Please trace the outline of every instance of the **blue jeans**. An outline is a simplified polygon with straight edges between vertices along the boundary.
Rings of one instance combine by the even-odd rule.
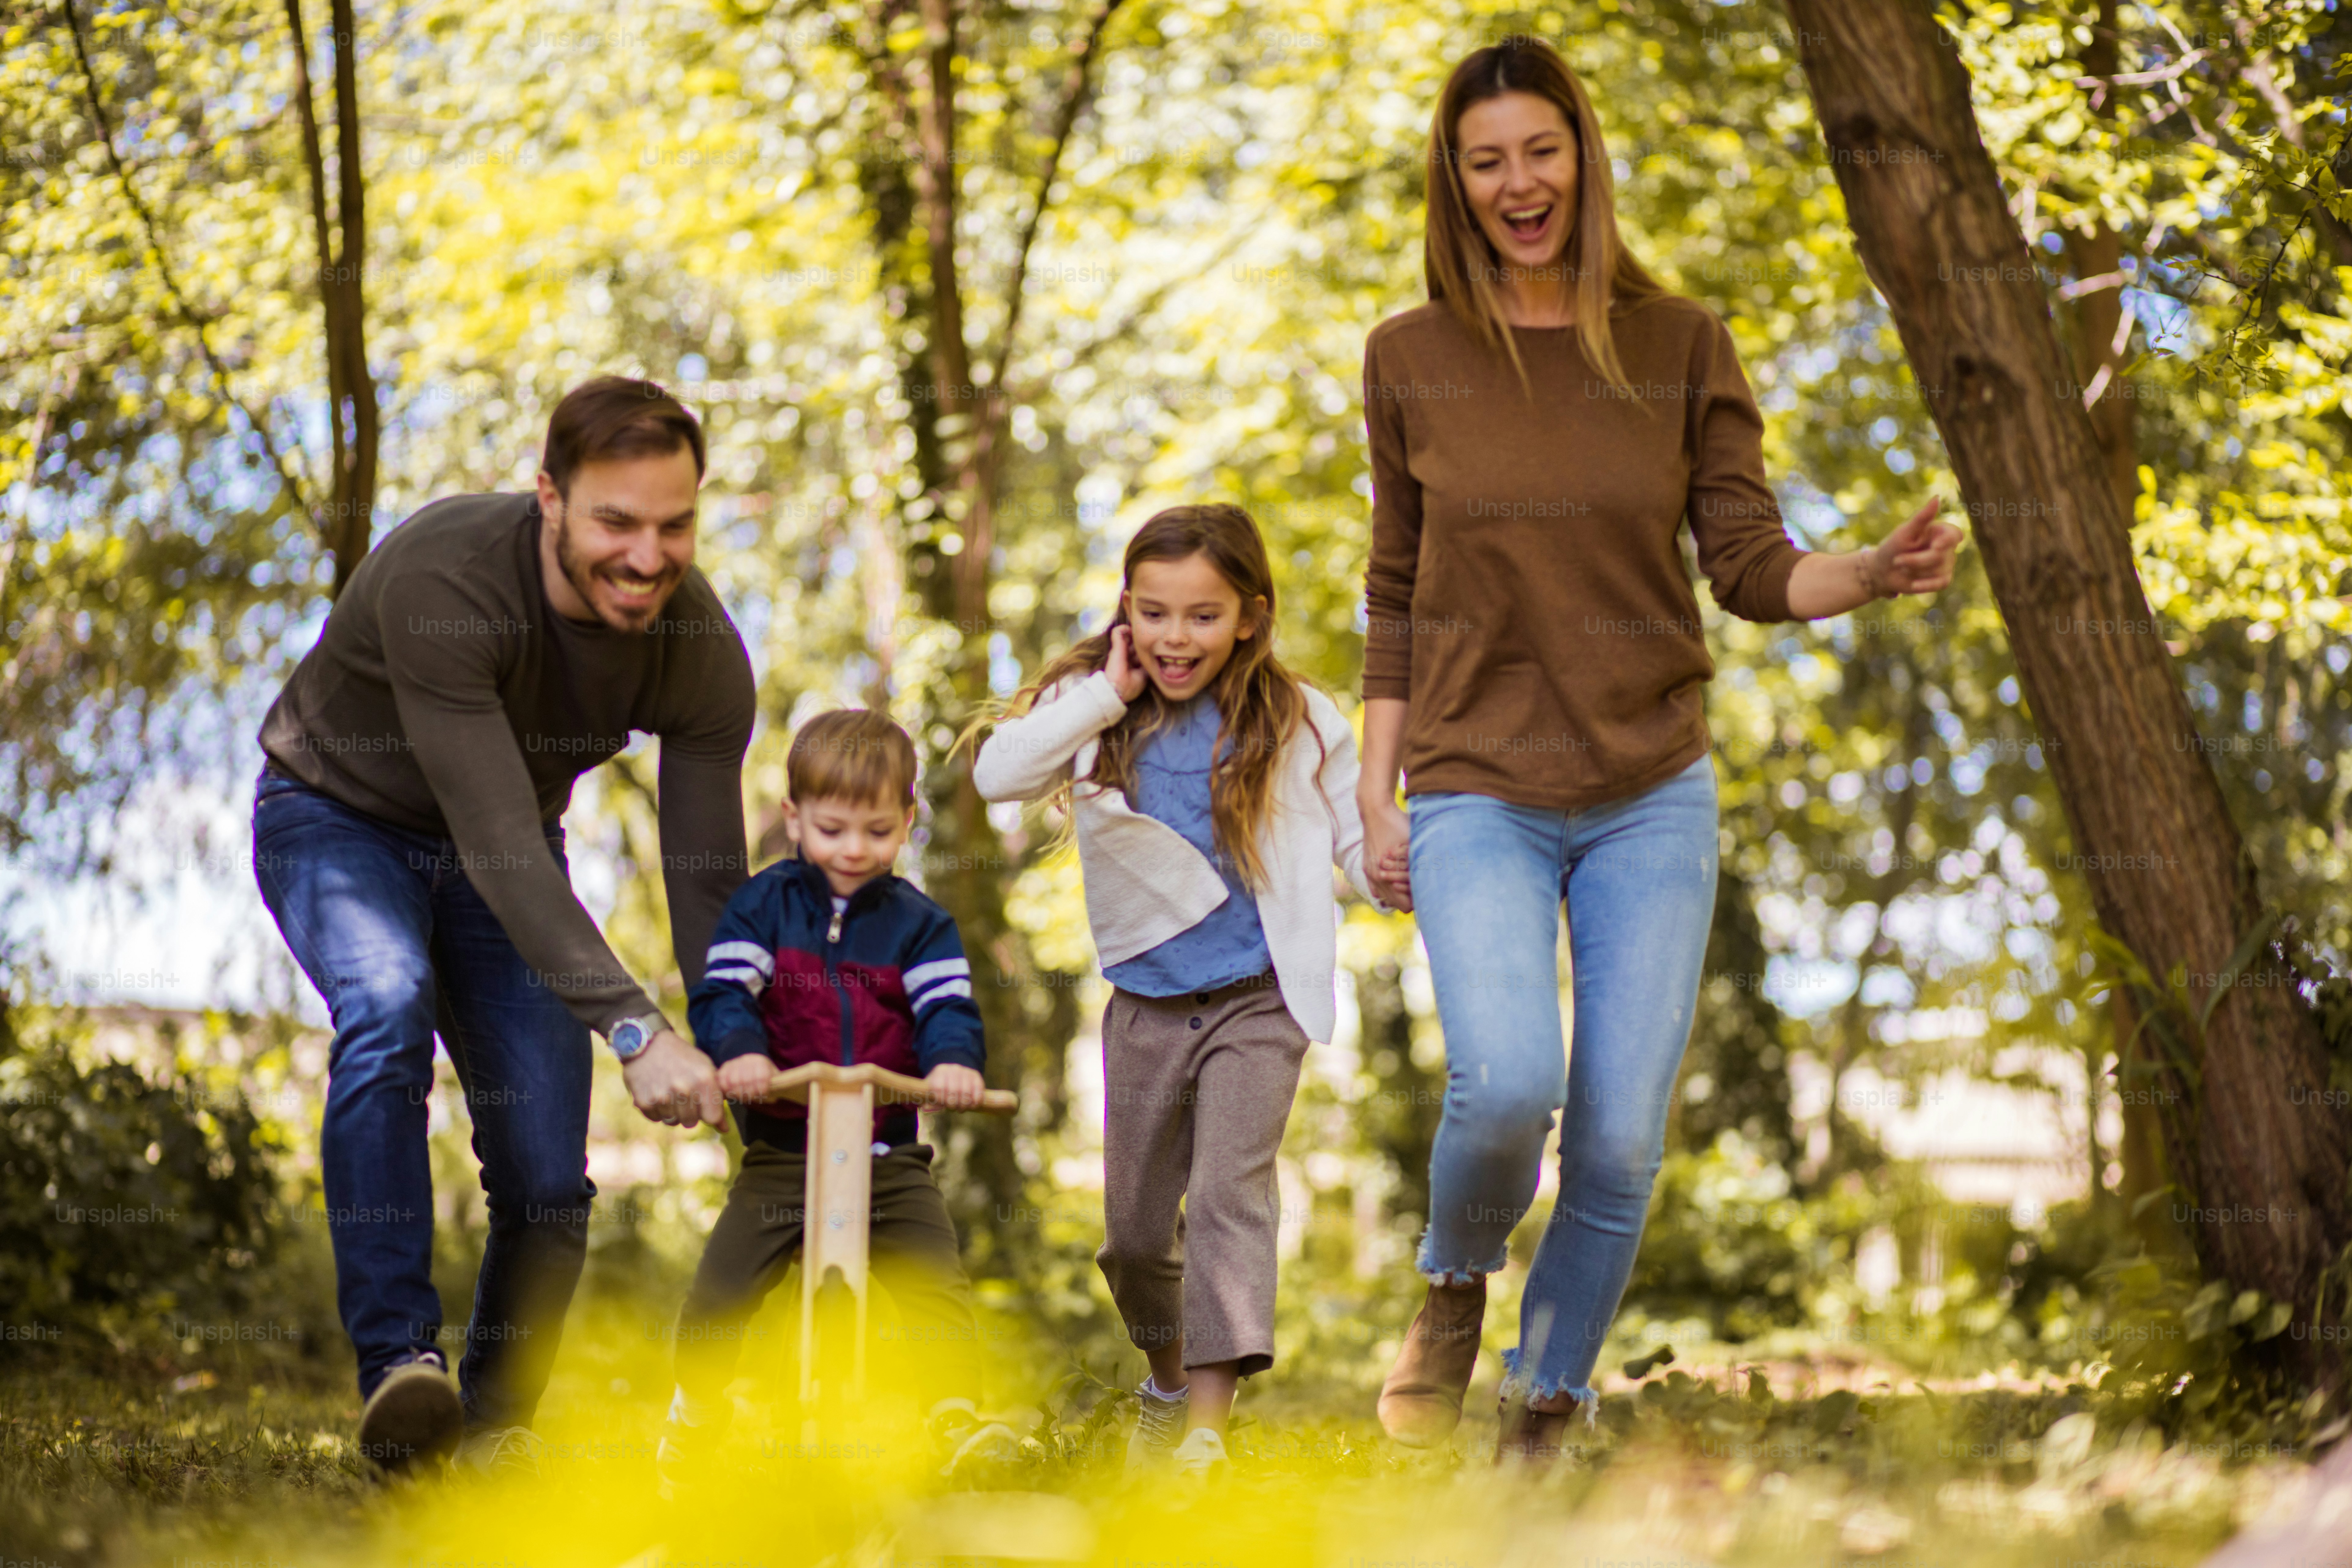
[[[470,881],[453,841],[391,826],[290,779],[265,772],[256,791],[256,874],[265,901],[300,966],[328,1004],[335,1029],[320,1152],[342,1324],[356,1349],[363,1399],[393,1364],[440,1341],[442,1307],[432,1279],[433,1203],[427,1127],[436,1032],[455,1066],[467,1103],[487,1202],[488,1237],[459,1373],[468,1426],[529,1424],[541,1394],[584,1258],[592,1185],[584,1171],[593,1058],[589,1033],[521,958]],[[562,828],[548,827],[549,848],[562,865]]]
[[[1538,1247],[1523,1297],[1519,1346],[1504,1353],[1511,1386],[1545,1399],[1570,1391],[1592,1416],[1598,1395],[1588,1382],[1633,1264],[1663,1149],[1668,1106],[1689,1036],[1712,918],[1718,845],[1717,787],[1709,756],[1638,795],[1577,811],[1528,808],[1476,794],[1431,793],[1409,797],[1411,882],[1446,1047],[1448,1083],[1432,1160],[1430,1216],[1417,1267],[1435,1283],[1460,1283],[1502,1268],[1509,1235],[1532,1205],[1553,1112],[1563,1109],[1559,1197]],[[1564,1062],[1557,952],[1559,906],[1568,902],[1575,1006],[1573,1054]]]

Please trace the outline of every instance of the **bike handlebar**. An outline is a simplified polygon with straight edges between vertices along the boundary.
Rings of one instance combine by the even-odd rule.
[[[878,1104],[913,1103],[932,1110],[948,1110],[932,1100],[930,1086],[922,1080],[865,1062],[850,1068],[819,1061],[780,1071],[771,1080],[763,1099],[806,1102],[812,1082],[843,1087],[871,1086]],[[987,1089],[979,1106],[971,1109],[985,1114],[1010,1115],[1018,1108],[1018,1096],[1011,1090]]]

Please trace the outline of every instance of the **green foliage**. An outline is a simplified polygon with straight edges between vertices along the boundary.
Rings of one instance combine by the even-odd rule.
[[[242,1310],[277,1289],[273,1266],[284,1220],[273,1162],[279,1146],[272,1131],[242,1102],[220,1102],[189,1076],[152,1084],[128,1063],[78,1061],[66,1033],[51,1025],[26,1039],[21,1015],[0,1012],[0,1293],[43,1331],[26,1336],[32,1344],[62,1343],[64,1325],[121,1342],[156,1342],[169,1321]]]
[[[2058,1279],[2039,1310],[2044,1345],[2067,1349],[2096,1398],[2089,1402],[2108,1429],[2140,1424],[2177,1441],[2248,1450],[2249,1457],[2325,1448],[2352,1428],[2341,1398],[2315,1389],[2290,1368],[2284,1336],[2340,1338],[2343,1330],[2300,1319],[2294,1304],[2196,1277],[2146,1254],[2111,1256],[2080,1277]]]
[[[1670,1153],[1661,1172],[1641,1251],[1625,1295],[1625,1310],[1661,1323],[1697,1322],[1715,1342],[1738,1344],[1783,1328],[1837,1328],[1858,1303],[1852,1279],[1855,1250],[1866,1234],[1938,1206],[1933,1186],[1900,1169],[1876,1184],[1848,1177],[1809,1197],[1794,1192],[1787,1168],[1769,1162],[1735,1133],[1727,1132],[1702,1152]]]
[[[983,625],[943,608],[971,497],[942,480],[973,439],[968,411],[929,402],[931,255],[912,205],[919,138],[885,89],[919,63],[919,30],[848,8],[437,3],[359,16],[373,257],[367,297],[386,423],[380,525],[441,493],[524,483],[553,397],[594,370],[639,370],[679,384],[713,440],[700,557],[755,649],[763,717],[746,779],[755,832],[782,795],[782,737],[794,716],[842,700],[890,705],[936,763],[960,662],[982,647],[999,690],[1100,617],[1125,531],[1159,505],[1217,496],[1251,505],[1273,543],[1285,657],[1345,696],[1355,680],[1368,485],[1356,387],[1364,331],[1419,300],[1420,139],[1442,75],[1464,50],[1512,31],[1552,38],[1585,75],[1610,135],[1627,235],[1660,275],[1727,318],[1766,413],[1766,455],[1800,540],[1833,550],[1874,540],[1929,493],[1956,503],[1921,387],[1853,253],[1782,11],[1765,0],[1599,0],[1417,12],[1353,0],[1122,5],[1104,37],[1098,90],[1045,187],[1051,92],[1091,4],[959,15],[957,159],[968,342],[1011,405]],[[1756,627],[1708,611],[1724,881],[1661,1197],[1628,1304],[1628,1336],[1684,1324],[1731,1343],[1887,1331],[1892,1353],[2066,1360],[2127,1320],[2140,1275],[2097,1276],[2114,1210],[2086,1201],[2032,1234],[1943,1205],[1833,1111],[1818,1166],[1788,1110],[1793,1061],[1914,1087],[1952,1068],[2066,1093],[2003,1053],[2055,1046],[2109,1107],[2114,1029],[2095,984],[2086,889],[1981,570],[1969,559],[1947,595],[1811,626]],[[36,7],[0,43],[0,847],[46,858],[47,815],[232,752],[224,712],[267,699],[320,614],[321,350],[279,8],[212,0],[164,13],[81,6],[100,108],[129,178],[109,163],[61,5]],[[2125,5],[2120,70],[2165,73],[2091,110],[2079,78],[2094,9],[2081,0],[1945,8],[2061,331],[2080,342],[2094,230],[2120,234],[2137,318],[2124,378],[2140,462],[2134,543],[2203,737],[2266,888],[2323,965],[2352,954],[2352,647],[2347,640],[2347,273],[2326,246],[2347,12],[2209,0]],[[1285,1374],[1360,1385],[1402,1323],[1444,1059],[1406,922],[1351,911],[1344,953],[1362,1031],[1354,1082],[1303,1089],[1290,1155],[1340,1158],[1285,1278]],[[1129,1366],[1089,1254],[1100,1232],[1062,1168],[1092,1150],[1067,1113],[1087,951],[1076,870],[1009,820],[997,865],[1012,929],[990,952],[1017,992],[999,1050],[1031,1097],[1012,1164],[967,1180],[968,1135],[946,1166],[995,1310],[1041,1326],[1032,1380]],[[582,788],[574,840],[618,870],[610,931],[631,970],[675,988],[653,818],[653,756],[640,747]],[[669,1279],[697,1238],[634,1217],[662,1200],[632,1192],[591,1262],[595,1290]],[[1919,1319],[1855,1300],[1854,1249],[1884,1227],[1913,1270],[1939,1249],[1944,1301]],[[131,1194],[207,1170],[227,1131],[192,1143],[76,1131]],[[146,1281],[194,1300],[259,1222],[259,1198]],[[454,1197],[436,1278],[462,1303],[479,1217]],[[131,1290],[131,1263],[79,1283],[49,1249],[26,1288]],[[1034,210],[1018,339],[1001,289]],[[2231,1302],[2195,1346],[2252,1348]],[[445,1195],[473,1180],[453,1135],[436,1157]],[[151,1113],[121,1076],[103,1078],[109,1116]]]
[[[1367,485],[1355,387],[1363,331],[1418,300],[1419,137],[1438,79],[1464,49],[1511,31],[1552,38],[1587,77],[1610,130],[1628,236],[1660,274],[1727,316],[1767,413],[1767,456],[1801,537],[1832,548],[1869,540],[1945,480],[1924,398],[1852,252],[1783,15],[1764,1],[1630,0],[1422,16],[1369,4],[1121,7],[1104,37],[1099,83],[1048,192],[1037,189],[1053,82],[1090,6],[960,18],[958,145],[970,342],[983,362],[1000,346],[1020,219],[1044,195],[1003,389],[1012,407],[984,628],[944,619],[937,596],[969,500],[940,481],[970,431],[926,400],[929,258],[910,209],[916,137],[882,91],[916,37],[824,8],[455,7],[361,20],[366,173],[381,226],[368,289],[386,410],[384,521],[442,491],[518,482],[552,396],[591,369],[639,369],[682,382],[713,434],[704,562],[761,650],[767,716],[751,769],[755,818],[782,794],[778,728],[804,703],[890,701],[932,751],[940,673],[984,637],[994,680],[1034,667],[1107,606],[1118,538],[1151,507],[1213,493],[1255,507],[1274,542],[1286,656],[1342,691],[1353,681]],[[179,13],[169,29],[100,16],[89,42],[131,181],[160,217],[152,245],[103,157],[58,14],[11,43],[9,203],[10,403],[49,444],[2,472],[17,529],[0,630],[15,652],[9,821],[158,764],[142,726],[190,687],[279,675],[320,578],[316,531],[289,511],[239,408],[265,417],[306,475],[320,367],[291,117],[270,113],[289,46],[275,11],[234,4]],[[1988,142],[2018,190],[2063,323],[2075,308],[2064,238],[2102,219],[2147,245],[2138,342],[2222,331],[2263,261],[2283,256],[2254,322],[2276,341],[2288,384],[2250,399],[2150,359],[2127,378],[2148,473],[2141,540],[2158,609],[2180,628],[2184,673],[2266,878],[2326,952],[2345,952],[2341,682],[2342,439],[2334,282],[2299,186],[2328,137],[2342,16],[2207,5],[2126,7],[2124,69],[2170,67],[2177,28],[2217,51],[2176,79],[2131,87],[2117,120],[2087,115],[2075,75],[2087,8],[2070,2],[1954,10],[1955,39],[1977,77]],[[2029,1038],[2096,1056],[2099,1024],[2081,1005],[2083,890],[1992,605],[1973,569],[1937,603],[1798,628],[1712,621],[1729,870],[1761,916],[1761,949],[1853,999],[1781,1039],[1770,1020],[1701,1028],[1692,1068],[1721,1094],[1748,1094],[1749,1053],[1805,1053],[1906,1082]],[[633,753],[583,796],[621,859],[614,935],[634,970],[668,972],[646,756]],[[1020,1011],[1024,1067],[1051,1082],[1071,1023],[1063,956]],[[1932,937],[1931,905],[1960,899],[2010,929],[1989,949]],[[205,316],[231,386],[226,398],[162,283],[169,270]],[[2266,65],[2306,146],[2297,152],[2243,64]],[[1750,1014],[1762,967],[1734,969],[1721,1006]],[[1075,920],[1067,878],[1025,935]],[[1014,833],[1005,881],[1031,871],[1039,837]],[[1758,1107],[1717,1100],[1726,1125],[1748,1126]]]
[[[1788,1058],[1791,1032],[1780,1009],[1764,994],[1770,956],[1756,917],[1751,889],[1735,874],[1727,872],[1717,878],[1717,899],[1697,1011],[1669,1122],[1668,1146],[1686,1150],[1705,1150],[1727,1131],[1773,1164],[1790,1164],[1800,1151],[1790,1115]]]

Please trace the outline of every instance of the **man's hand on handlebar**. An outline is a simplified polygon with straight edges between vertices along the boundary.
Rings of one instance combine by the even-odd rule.
[[[722,1113],[720,1080],[709,1058],[670,1029],[656,1033],[642,1051],[623,1067],[625,1083],[638,1111],[651,1121],[670,1126],[719,1125]]]
[[[943,1063],[931,1070],[924,1079],[933,1102],[941,1109],[965,1110],[975,1109],[981,1105],[985,1088],[983,1078],[979,1071],[958,1064]]]

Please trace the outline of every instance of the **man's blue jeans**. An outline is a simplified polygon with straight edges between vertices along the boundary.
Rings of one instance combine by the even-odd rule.
[[[1709,756],[1641,795],[1581,810],[1538,810],[1469,793],[1428,793],[1409,797],[1411,883],[1446,1046],[1448,1084],[1431,1169],[1431,1217],[1417,1265],[1434,1282],[1457,1282],[1501,1268],[1509,1235],[1532,1205],[1553,1111],[1563,1109],[1559,1198],[1537,1248],[1523,1298],[1519,1346],[1504,1353],[1512,1385],[1537,1398],[1571,1391],[1591,1415],[1597,1396],[1588,1381],[1632,1270],[1661,1159],[1669,1102],[1690,1032],[1713,910],[1718,845],[1717,787]],[[1574,996],[1574,1052],[1564,1061],[1557,949],[1561,900],[1568,902]]]
[[[362,1398],[394,1363],[439,1343],[443,1312],[432,1279],[433,1197],[426,1131],[436,1032],[456,1068],[471,1117],[488,1211],[488,1237],[459,1373],[468,1426],[529,1424],[542,1391],[585,1255],[589,1205],[596,1191],[584,1173],[592,1063],[590,1035],[524,962],[473,886],[453,841],[390,826],[291,779],[265,772],[256,791],[256,874],[266,903],[301,967],[328,1004],[335,1030],[320,1152],[342,1323],[357,1352]],[[548,849],[563,864],[561,824],[548,826]]]

